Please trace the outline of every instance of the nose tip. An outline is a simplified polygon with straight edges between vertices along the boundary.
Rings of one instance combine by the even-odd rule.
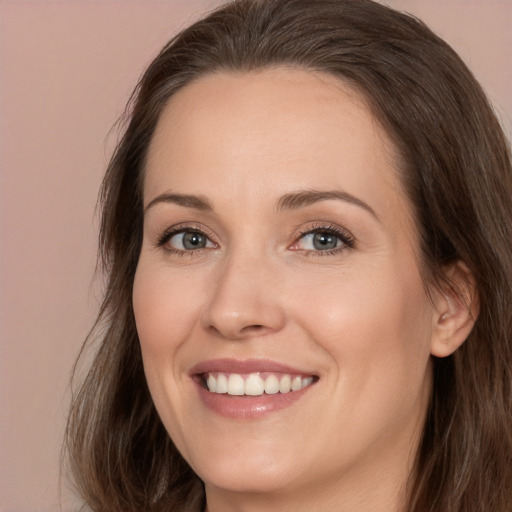
[[[280,330],[284,324],[284,312],[281,306],[277,291],[276,280],[271,278],[269,268],[254,263],[242,266],[233,264],[228,265],[218,280],[203,317],[203,325],[210,332],[227,339],[234,340],[265,335]]]

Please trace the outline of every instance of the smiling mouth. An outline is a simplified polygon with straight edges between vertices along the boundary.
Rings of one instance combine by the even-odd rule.
[[[246,374],[234,373],[209,372],[199,375],[204,389],[216,394],[225,394],[233,396],[255,396],[285,394],[292,393],[307,388],[317,381],[319,377],[312,375],[298,375],[282,373],[266,372],[259,372]]]

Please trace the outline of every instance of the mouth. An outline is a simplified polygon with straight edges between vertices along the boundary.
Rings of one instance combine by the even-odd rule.
[[[225,359],[202,362],[193,368],[190,375],[195,382],[201,399],[208,409],[222,416],[234,419],[256,419],[289,406],[297,401],[307,393],[320,380],[319,376],[313,373],[266,360],[252,360],[240,361]]]
[[[269,372],[256,372],[247,374],[211,372],[212,373],[204,373],[198,376],[201,381],[203,388],[212,393],[221,394],[226,394],[232,396],[254,396],[282,394],[286,394],[299,391],[313,384],[318,378],[313,375],[288,374]]]

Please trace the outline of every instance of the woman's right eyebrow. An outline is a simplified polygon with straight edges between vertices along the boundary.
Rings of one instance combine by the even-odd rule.
[[[160,203],[171,203],[190,208],[194,208],[194,209],[211,211],[213,209],[208,199],[203,196],[185,194],[171,193],[167,192],[157,196],[149,202],[147,206],[144,209],[144,214],[151,208]]]

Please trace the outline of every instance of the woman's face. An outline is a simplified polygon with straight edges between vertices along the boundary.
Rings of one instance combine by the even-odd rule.
[[[424,419],[431,384],[429,358],[435,322],[435,311],[426,295],[417,262],[418,243],[411,209],[397,176],[397,160],[393,146],[359,94],[332,77],[297,69],[279,68],[250,73],[216,74],[202,77],[173,96],[163,112],[150,147],[144,183],[144,239],[134,285],[133,304],[149,388],[162,421],[180,452],[206,484],[207,494],[237,493],[238,497],[264,493],[300,496],[332,497],[334,492],[351,490],[356,505],[383,495],[381,485],[395,486],[408,475]]]

